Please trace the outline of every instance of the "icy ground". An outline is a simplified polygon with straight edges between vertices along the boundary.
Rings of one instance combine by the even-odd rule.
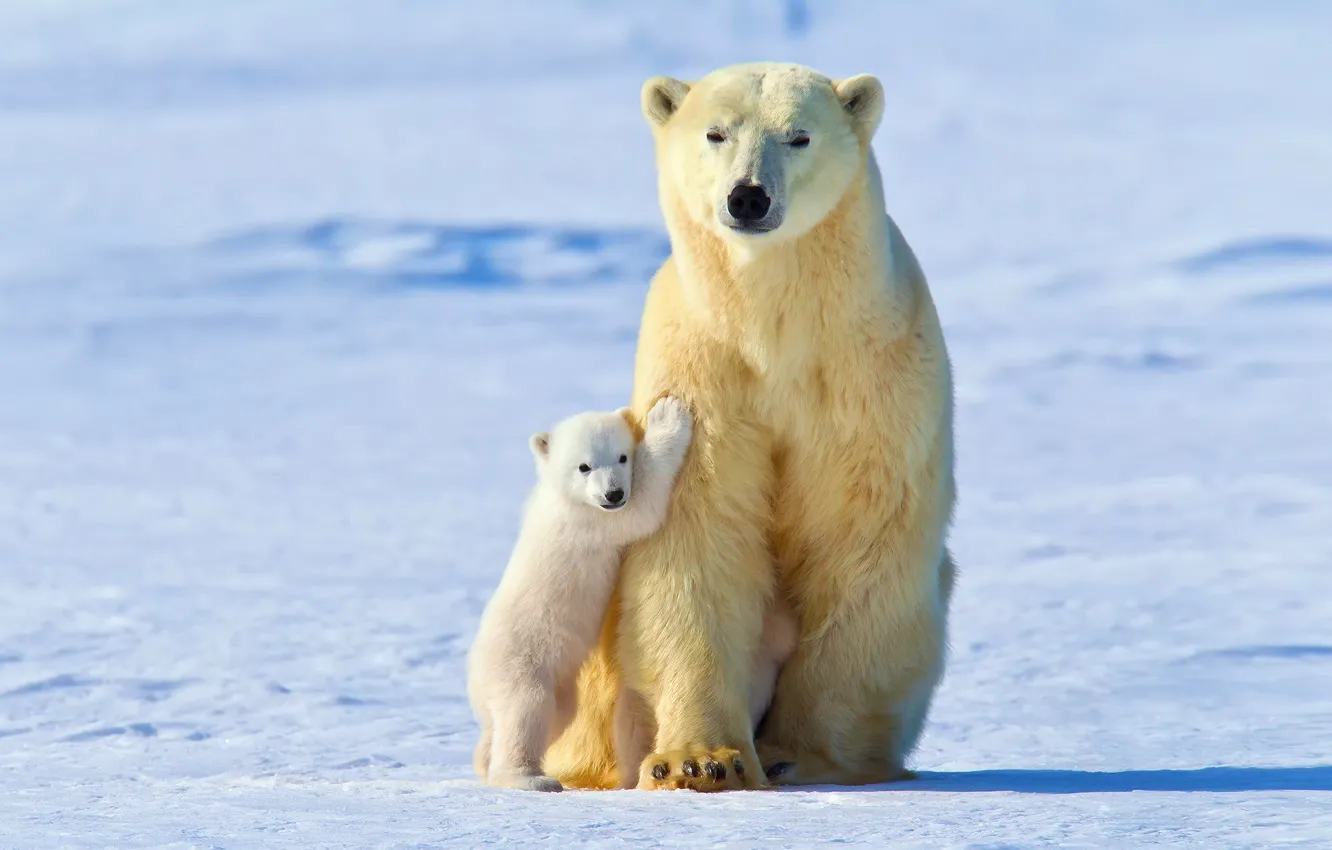
[[[806,19],[781,3],[466,2],[6,0],[0,21],[0,847],[364,848],[596,843],[611,846],[1332,846],[1332,50],[1332,4],[1237,2],[812,3]],[[637,87],[651,73],[691,74],[754,57],[796,59],[841,76],[869,70],[885,79],[889,107],[877,141],[892,210],[929,271],[956,365],[961,503],[953,541],[963,571],[954,608],[952,662],[916,763],[925,779],[887,788],[720,795],[585,793],[540,797],[478,787],[468,771],[475,730],[464,697],[462,657],[510,546],[531,472],[525,437],[566,413],[625,402],[645,281],[665,250]]]

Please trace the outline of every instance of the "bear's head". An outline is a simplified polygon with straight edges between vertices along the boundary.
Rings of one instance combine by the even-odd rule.
[[[635,435],[627,419],[627,409],[608,413],[593,412],[578,414],[559,423],[551,431],[538,433],[531,437],[530,444],[542,482],[570,500],[606,511],[618,510],[627,504],[631,494],[634,455],[636,444]]]
[[[801,236],[820,222],[835,208],[866,163],[871,138],[882,116],[883,88],[875,76],[859,75],[838,82],[799,65],[760,63],[722,68],[693,83],[666,77],[651,78],[641,89],[642,108],[656,138],[663,205],[669,222],[673,204],[694,223],[718,234],[728,241],[753,248]]]

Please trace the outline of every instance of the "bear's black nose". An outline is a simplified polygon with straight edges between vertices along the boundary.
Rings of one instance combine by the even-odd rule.
[[[735,220],[743,222],[756,222],[764,218],[767,214],[771,205],[771,200],[762,186],[741,184],[734,187],[728,197],[727,206],[728,211]]]
[[[617,489],[606,492],[605,497],[609,504],[618,504],[623,501],[624,495],[624,491],[621,489]]]

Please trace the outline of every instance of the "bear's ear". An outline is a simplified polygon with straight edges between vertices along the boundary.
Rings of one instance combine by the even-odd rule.
[[[869,138],[877,128],[882,116],[883,106],[883,88],[879,80],[871,74],[862,74],[845,79],[834,84],[834,89],[843,107],[851,117],[855,127]]]
[[[539,462],[543,462],[549,457],[549,446],[550,436],[549,432],[540,432],[531,436],[529,443],[532,453]]]
[[[677,110],[690,90],[689,84],[671,77],[657,76],[648,80],[641,89],[641,107],[644,115],[654,129],[664,126]]]

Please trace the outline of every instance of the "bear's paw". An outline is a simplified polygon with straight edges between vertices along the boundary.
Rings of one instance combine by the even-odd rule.
[[[713,748],[692,747],[687,749],[649,755],[641,764],[638,788],[642,790],[666,790],[685,789],[704,792],[763,788],[762,773],[757,765],[747,765],[738,750],[729,747]]]

